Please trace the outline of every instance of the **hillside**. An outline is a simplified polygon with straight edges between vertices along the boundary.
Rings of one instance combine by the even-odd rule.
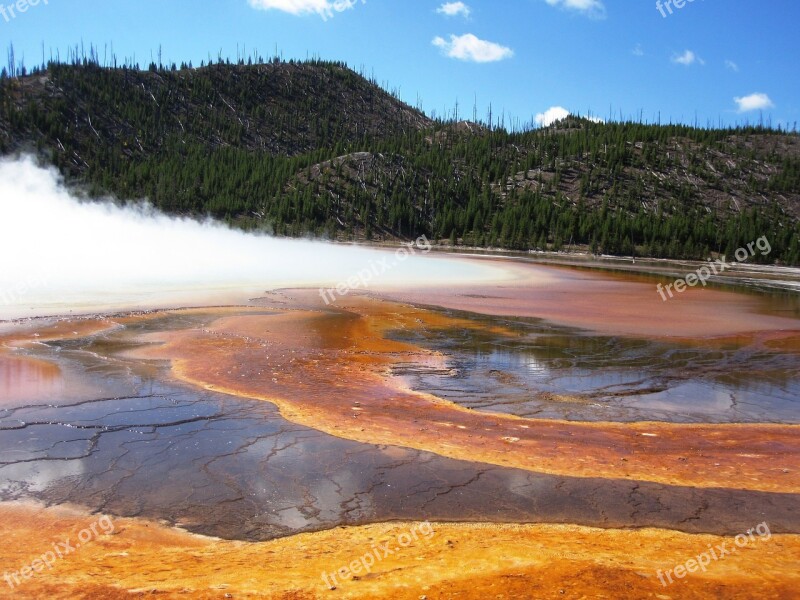
[[[632,123],[596,123],[572,117],[545,129],[518,132],[471,123],[433,121],[341,64],[316,61],[300,63],[218,64],[196,68],[105,68],[87,61],[72,65],[51,64],[26,76],[0,79],[0,153],[36,150],[93,195],[112,194],[123,199],[147,198],[167,213],[211,215],[241,227],[271,231],[283,235],[321,235],[341,239],[405,239],[423,234],[445,243],[528,249],[561,249],[580,245],[599,252],[703,259],[715,252],[727,253],[765,234],[774,248],[768,259],[797,264],[800,260],[800,136],[760,127],[717,130]]]

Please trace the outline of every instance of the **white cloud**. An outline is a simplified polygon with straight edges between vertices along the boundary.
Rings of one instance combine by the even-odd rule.
[[[342,12],[346,10],[351,9],[357,4],[358,0],[248,0],[251,7],[261,10],[279,10],[296,16],[310,14],[317,14],[324,19],[330,18],[337,12]],[[363,4],[366,0],[361,0]]]
[[[725,63],[726,68],[734,72],[739,72],[739,68],[738,65],[734,62],[730,60],[726,60]]]
[[[437,13],[452,17],[461,15],[465,18],[469,17],[471,10],[467,5],[462,2],[459,1],[455,2],[448,2],[443,4],[437,9]]]
[[[558,121],[562,120],[574,113],[572,113],[566,109],[560,106],[553,106],[546,110],[545,112],[537,114],[534,119],[536,124],[542,127],[547,127]],[[605,123],[604,119],[588,115],[587,116],[581,117],[595,123]]]
[[[606,9],[602,0],[544,0],[550,5],[578,12],[593,18],[605,18],[606,14]]]
[[[535,121],[537,125],[546,127],[569,116],[570,112],[565,108],[558,106],[554,106],[542,113],[537,114],[535,117]]]
[[[747,96],[734,98],[734,101],[738,104],[738,113],[774,108],[774,104],[767,94],[763,93],[754,93]]]
[[[696,63],[702,65],[706,62],[692,51],[687,49],[683,53],[674,55],[672,58],[672,62],[676,64],[680,64],[686,66],[690,66]]]
[[[635,56],[639,56],[640,57],[645,55],[644,51],[641,44],[637,44],[635,48],[634,48],[632,52]]]
[[[446,56],[461,60],[482,63],[493,62],[511,58],[514,54],[513,49],[491,42],[479,39],[474,34],[465,34],[460,36],[450,35],[450,42],[438,36],[433,39],[432,43],[443,51]]]

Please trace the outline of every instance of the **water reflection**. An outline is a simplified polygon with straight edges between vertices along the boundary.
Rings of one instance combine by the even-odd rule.
[[[23,402],[35,399],[53,399],[63,395],[66,387],[59,367],[54,364],[37,360],[0,354],[0,407],[10,402]]]
[[[450,459],[418,450],[348,441],[285,421],[271,404],[228,396],[172,383],[165,366],[126,359],[121,353],[131,344],[118,330],[93,337],[40,345],[27,352],[34,358],[48,361],[93,394],[56,402],[14,402],[0,408],[0,500],[35,498],[52,504],[73,503],[115,515],[162,519],[197,532],[228,538],[259,540],[346,524],[413,519],[573,523],[609,527],[650,526],[733,534],[748,526],[755,511],[767,517],[774,532],[797,530],[796,495],[670,486],[630,480],[556,476]],[[527,343],[524,335],[510,349],[482,351],[481,356],[491,367],[521,365],[519,370],[543,381],[565,366],[572,352],[562,337],[555,341],[537,336],[550,358],[518,350]],[[200,313],[164,315],[127,324],[138,332],[202,326],[216,315]],[[489,347],[494,337],[479,332]],[[510,380],[501,384],[514,390],[517,384]],[[471,337],[461,331],[464,345]],[[494,382],[503,379],[498,369]]]
[[[800,423],[800,354],[745,339],[693,345],[598,335],[560,327],[536,320],[487,317],[451,311],[455,315],[484,323],[481,329],[395,331],[391,337],[445,353],[451,370],[425,371],[412,366],[395,369],[395,374],[404,378],[413,389],[433,393],[473,409],[511,414],[532,418],[551,418],[594,421],[650,421],[728,423]],[[515,339],[491,332],[499,326],[515,331]]]

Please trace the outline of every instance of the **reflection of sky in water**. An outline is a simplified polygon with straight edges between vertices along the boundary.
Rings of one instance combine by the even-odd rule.
[[[45,362],[22,360],[11,353],[0,354],[0,406],[7,401],[23,401],[27,399],[47,397],[54,398],[64,395],[65,389],[64,381],[57,366]]]
[[[0,500],[32,498],[55,504],[72,503],[116,515],[163,519],[201,533],[239,539],[263,539],[340,525],[392,520],[435,520],[575,523],[584,525],[674,527],[677,522],[688,531],[734,533],[748,527],[756,510],[777,527],[796,528],[793,496],[730,490],[725,493],[622,480],[569,478],[459,461],[416,450],[351,442],[285,421],[272,404],[245,400],[167,382],[161,366],[114,358],[116,352],[129,348],[111,332],[91,339],[55,343],[30,352],[55,362],[73,395],[53,401],[4,403],[0,408]],[[555,330],[529,336],[525,326],[513,344],[482,332],[459,333],[451,353],[458,376],[429,379],[459,384],[462,402],[482,402],[485,397],[512,412],[530,400],[533,390],[569,381],[572,386],[627,385],[648,357],[649,345],[638,343],[627,349],[617,341],[573,338]],[[146,319],[131,328],[141,332],[199,326],[207,316],[195,313]],[[619,362],[593,380],[590,365],[617,356],[631,369],[626,371]],[[652,395],[653,411],[676,405]],[[672,387],[689,398],[693,390]],[[618,411],[637,411],[619,404]],[[587,408],[576,404],[575,415]],[[656,508],[642,511],[643,503]]]
[[[564,510],[561,502],[542,508],[532,498],[545,487],[551,495],[565,486],[582,486],[583,482],[449,459],[414,450],[351,442],[284,421],[273,405],[162,382],[165,374],[158,367],[107,357],[124,348],[110,335],[38,347],[34,354],[55,361],[65,378],[93,395],[38,405],[18,402],[0,407],[0,500],[32,498],[55,504],[71,503],[118,515],[163,519],[201,533],[239,539],[264,539],[332,526],[399,519],[484,520],[526,521],[543,518],[559,521]],[[197,326],[204,320],[201,314],[146,319],[135,328],[141,331]],[[627,497],[629,483],[608,482],[601,485],[606,492]],[[597,517],[579,512],[575,518],[593,524]]]
[[[481,330],[393,332],[392,336],[446,353],[451,370],[428,371],[408,366],[395,370],[413,389],[430,392],[474,409],[529,417],[619,421],[660,420],[683,422],[800,422],[800,356],[742,348],[696,348],[642,340],[596,336],[527,320],[516,320],[505,318],[473,317],[487,326]],[[490,333],[488,325],[500,325],[513,330],[517,336],[510,338]]]
[[[532,375],[542,377],[547,376],[549,370],[545,361],[529,355],[522,357],[528,372]]]
[[[0,496],[5,498],[12,497],[24,492],[31,493],[41,493],[60,480],[84,475],[85,470],[81,460],[67,460],[69,461],[24,463],[13,464],[0,468]],[[12,460],[19,460],[18,456],[13,452],[2,451],[0,455],[0,461],[4,462]]]
[[[735,393],[724,387],[712,383],[698,382],[688,382],[678,384],[666,391],[653,394],[643,395],[634,402],[621,401],[632,408],[646,408],[654,410],[673,411],[682,411],[694,413],[704,413],[711,417],[729,412],[736,414],[738,410],[735,405],[737,397],[747,396],[747,393],[740,391]],[[744,411],[745,417],[748,412]]]

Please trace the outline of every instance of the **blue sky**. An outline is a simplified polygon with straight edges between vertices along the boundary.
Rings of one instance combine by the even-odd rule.
[[[800,119],[800,3],[795,0],[686,0],[681,9],[662,0],[660,10],[654,0],[465,0],[461,3],[441,0],[142,0],[42,0],[22,13],[10,9],[13,0],[0,0],[0,42],[4,48],[13,42],[18,58],[24,55],[28,67],[41,61],[42,47],[62,50],[79,42],[112,47],[120,59],[134,56],[144,67],[162,46],[163,61],[200,61],[220,53],[235,59],[237,50],[272,55],[277,47],[285,59],[312,56],[344,61],[395,90],[411,105],[421,104],[427,113],[451,113],[458,100],[461,118],[471,118],[476,98],[479,117],[485,117],[490,101],[496,114],[524,123],[560,115],[559,106],[576,113],[608,118],[631,117],[666,122],[733,123],[763,119],[791,127]]]

